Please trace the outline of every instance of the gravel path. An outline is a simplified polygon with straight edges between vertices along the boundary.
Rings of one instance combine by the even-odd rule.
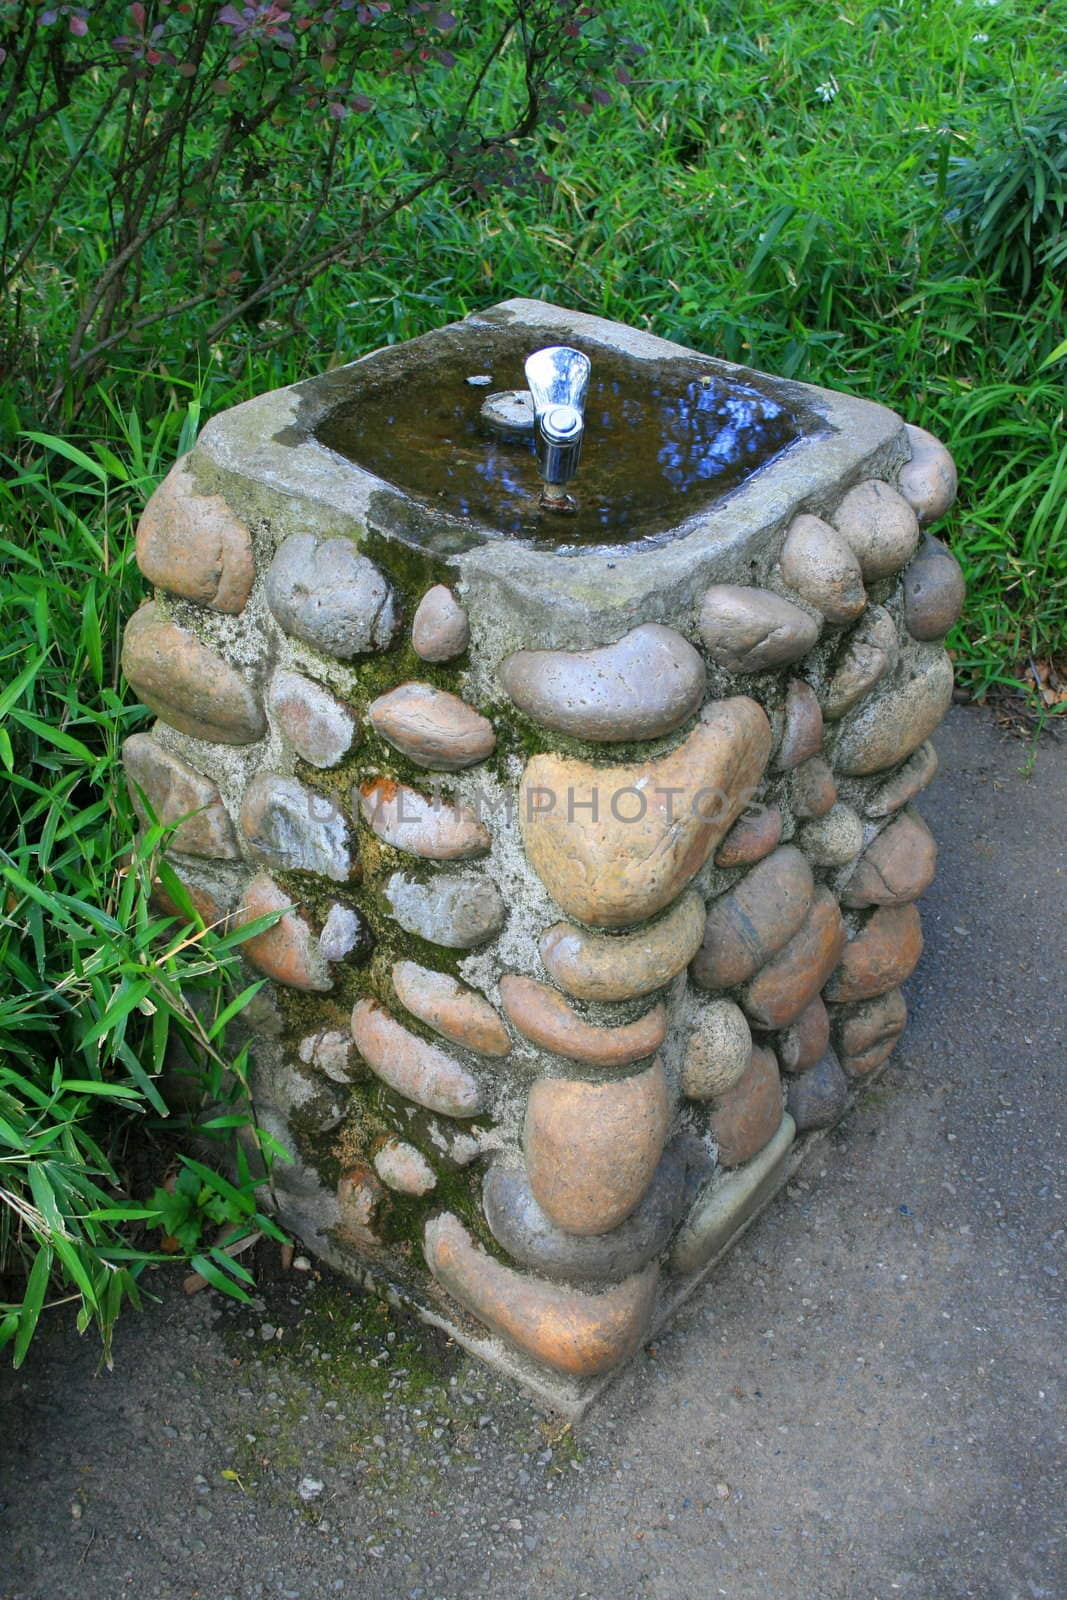
[[[4,1600],[354,1600],[715,1600],[1062,1600],[1067,1591],[1063,1517],[1063,1189],[1064,931],[1067,908],[1067,743],[1043,748],[1028,780],[1025,745],[1001,735],[985,713],[955,709],[938,736],[943,772],[920,805],[941,843],[938,880],[923,902],[927,952],[907,991],[913,1020],[890,1069],[662,1336],[573,1432],[548,1418],[433,1332],[392,1324],[372,1302],[325,1276],[295,1272],[265,1287],[253,1311],[164,1285],[159,1303],[120,1325],[114,1374],[97,1371],[94,1343],[58,1323],[44,1333],[21,1373],[0,1372],[0,1597]]]

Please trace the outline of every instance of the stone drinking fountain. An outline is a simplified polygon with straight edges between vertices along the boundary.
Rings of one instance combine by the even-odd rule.
[[[936,771],[930,737],[951,702],[952,665],[940,641],[959,613],[963,584],[955,558],[924,530],[952,503],[956,473],[944,447],[881,406],[734,367],[630,328],[534,301],[516,300],[217,416],[151,499],[138,529],[137,560],[157,595],[129,620],[123,659],[129,682],[159,720],[125,742],[125,768],[139,812],[176,824],[170,860],[203,919],[218,924],[284,913],[240,948],[252,974],[270,980],[250,1008],[255,1114],[294,1157],[272,1175],[279,1220],[329,1264],[405,1304],[573,1415],[691,1291],[894,1049],[906,1021],[902,988],[923,946],[916,900],[932,879],[936,844],[910,803]]]

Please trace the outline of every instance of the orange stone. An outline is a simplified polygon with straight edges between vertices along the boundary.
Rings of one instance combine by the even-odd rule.
[[[742,1077],[719,1098],[709,1121],[709,1128],[717,1143],[719,1164],[725,1167],[737,1167],[753,1158],[776,1134],[781,1124],[783,1112],[783,1096],[776,1060],[772,1051],[754,1045],[749,1067]]]
[[[149,734],[137,733],[124,740],[122,758],[132,804],[143,826],[151,826],[148,807],[159,824],[177,824],[170,837],[170,848],[184,854],[217,859],[240,859],[240,852],[232,822],[215,783],[167,749]]]
[[[779,844],[783,823],[781,811],[776,807],[761,807],[740,817],[727,834],[715,857],[715,864],[723,869],[754,864],[770,853]]]
[[[157,605],[151,601],[138,609],[127,624],[122,651],[122,668],[135,694],[167,724],[195,738],[232,745],[245,745],[261,739],[268,729],[259,695],[240,673],[187,629],[167,618]]]
[[[837,799],[837,787],[829,766],[822,757],[816,756],[803,763],[793,771],[791,794],[792,807],[797,819],[813,819],[822,817],[831,810]]]
[[[742,1006],[751,1020],[762,1028],[782,1028],[796,1021],[816,997],[840,958],[846,935],[837,901],[830,890],[818,889],[807,919],[793,939],[759,972],[743,993]]]
[[[835,1008],[834,1024],[839,1046],[839,1054],[842,1065],[852,1076],[864,1076],[885,1061],[897,1044],[906,1024],[907,1009],[904,997],[899,989],[893,989],[871,1000]]]
[[[787,1072],[800,1073],[820,1060],[825,1053],[829,1043],[830,1021],[827,1009],[820,996],[816,996],[801,1014],[777,1039],[777,1053],[780,1067]]]
[[[560,987],[575,998],[608,1002],[641,997],[667,985],[683,971],[701,944],[705,921],[704,900],[696,890],[689,889],[658,919],[626,934],[596,932],[561,921],[543,932],[538,946],[545,968]]]
[[[842,895],[842,904],[856,909],[872,905],[900,905],[915,900],[932,882],[936,867],[937,845],[929,829],[916,812],[905,811],[875,838],[861,857]]]
[[[535,979],[517,974],[505,974],[499,981],[500,998],[509,1020],[531,1042],[558,1055],[587,1065],[616,1068],[631,1064],[654,1054],[666,1037],[667,1020],[665,1008],[658,1004],[634,1022],[616,1027],[597,1026],[586,1022],[561,994]]]
[[[409,960],[401,960],[392,965],[392,978],[397,997],[410,1013],[438,1033],[452,1042],[491,1057],[505,1057],[511,1049],[511,1040],[502,1021],[492,1006],[485,998],[446,973],[427,968]]]
[[[272,926],[246,940],[240,947],[242,955],[260,972],[289,986],[305,990],[324,992],[332,988],[332,981],[309,924],[295,910],[284,910],[284,914]],[[292,905],[292,899],[267,873],[258,873],[245,889],[233,920],[234,927],[242,927],[269,913],[279,911]]]
[[[675,751],[647,762],[605,766],[550,754],[535,755],[527,765],[520,786],[520,824],[527,856],[553,898],[571,917],[594,926],[617,927],[638,923],[670,903],[702,867],[752,795],[766,765],[771,745],[771,728],[762,707],[745,696],[707,705],[696,728]]]
[[[339,1233],[360,1246],[374,1248],[381,1243],[374,1229],[377,1210],[385,1196],[385,1190],[373,1171],[363,1163],[345,1170],[338,1182],[337,1195],[339,1214]]]
[[[814,887],[811,867],[799,850],[786,844],[755,866],[735,887],[712,902],[708,910],[702,946],[694,958],[690,970],[693,981],[707,990],[727,988],[745,981],[790,940],[803,923],[811,905]]]
[[[783,733],[776,757],[776,765],[781,770],[790,770],[821,751],[823,736],[823,716],[816,693],[809,684],[799,679],[792,679],[788,686],[784,711]]]
[[[378,697],[368,707],[368,718],[375,731],[418,766],[450,771],[463,769],[484,759],[494,750],[496,738],[492,723],[456,695],[422,682],[409,681]]]
[[[612,1370],[634,1354],[649,1327],[659,1273],[654,1264],[602,1293],[590,1293],[554,1284],[504,1266],[477,1246],[456,1215],[445,1213],[429,1219],[424,1229],[424,1251],[429,1269],[441,1286],[483,1324],[540,1364],[573,1377],[586,1378]]]
[[[221,495],[199,493],[185,457],[173,467],[149,501],[141,517],[136,534],[136,561],[143,575],[151,583],[191,601],[223,613],[238,614],[244,609],[256,574],[249,528],[232,512]]]
[[[660,1159],[670,1119],[670,1103],[662,1065],[658,1061],[637,1076],[598,1084],[563,1079],[541,1079],[533,1084],[528,1098],[524,1134],[527,1173],[532,1193],[551,1220],[569,1232],[581,1235],[604,1234],[632,1213],[647,1189]]]
[[[867,920],[857,936],[845,946],[840,965],[826,985],[824,997],[827,1001],[842,1003],[871,999],[895,988],[909,976],[919,961],[923,947],[920,915],[914,903],[901,906],[880,906]]]
[[[474,1116],[482,1107],[482,1095],[477,1081],[458,1061],[437,1046],[412,1033],[395,1020],[385,1007],[372,999],[362,999],[354,1006],[351,1022],[352,1034],[360,1054],[372,1071],[399,1094],[441,1115],[460,1118]]]

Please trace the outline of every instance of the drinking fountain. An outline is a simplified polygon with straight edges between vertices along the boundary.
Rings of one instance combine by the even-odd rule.
[[[250,1038],[255,1118],[292,1156],[272,1166],[268,1192],[281,1222],[322,1260],[420,1314],[549,1403],[574,1416],[674,1312],[886,1062],[905,1028],[904,985],[923,948],[917,899],[933,876],[936,846],[913,801],[936,771],[930,737],[951,701],[953,668],[942,641],[963,603],[959,565],[928,528],[948,510],[957,488],[950,455],[929,433],[877,403],[743,369],[634,328],[534,300],[512,300],[215,416],[149,501],[137,531],[137,560],[154,593],[127,623],[125,675],[156,720],[126,740],[123,759],[136,811],[174,826],[167,856],[202,920],[221,927],[277,916],[239,948],[250,976],[267,980],[229,1035]]]

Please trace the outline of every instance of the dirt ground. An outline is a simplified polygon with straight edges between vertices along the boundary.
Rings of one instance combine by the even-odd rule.
[[[1027,748],[980,711],[955,709],[938,737],[943,772],[919,805],[941,843],[939,878],[923,902],[927,952],[907,991],[913,1021],[892,1066],[672,1324],[573,1431],[554,1421],[435,1333],[391,1322],[374,1302],[323,1274],[293,1272],[266,1285],[251,1311],[159,1281],[159,1302],[122,1319],[113,1373],[98,1370],[98,1349],[59,1318],[43,1333],[21,1373],[0,1372],[0,1598],[10,1600],[480,1600],[895,1600],[1065,1600],[1063,1452],[1064,1120],[1067,742],[1044,744],[1027,778]]]

